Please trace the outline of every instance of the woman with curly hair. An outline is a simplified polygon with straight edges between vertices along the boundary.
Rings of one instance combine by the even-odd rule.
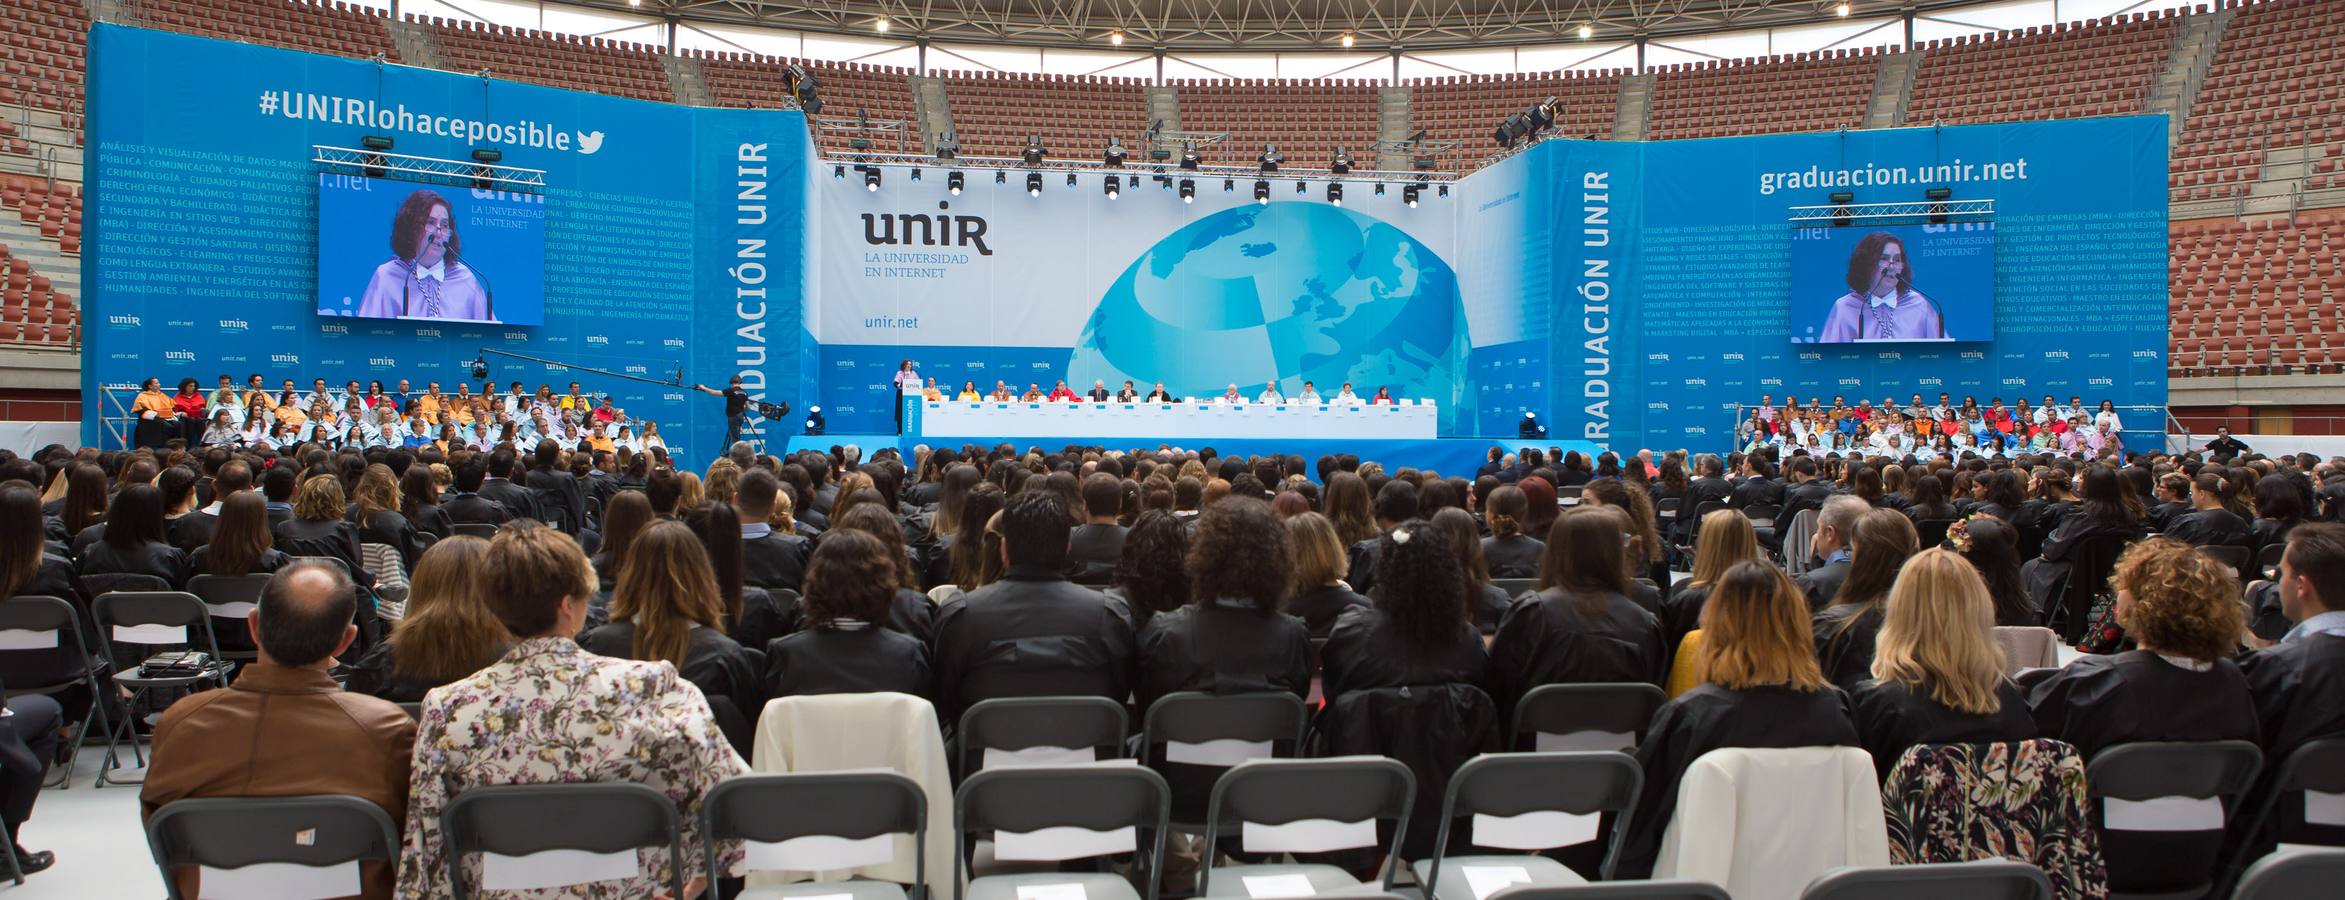
[[[1286,690],[1301,699],[1309,693],[1312,658],[1303,620],[1280,612],[1280,602],[1288,590],[1293,555],[1288,534],[1267,503],[1254,498],[1233,496],[1208,508],[1200,517],[1183,564],[1190,587],[1186,605],[1154,615],[1137,634],[1138,679],[1134,693],[1143,711],[1167,693],[1202,691],[1219,694]]]
[[[1323,693],[1332,702],[1348,691],[1387,687],[1449,683],[1470,683],[1496,696],[1488,676],[1487,656],[1482,638],[1468,618],[1464,577],[1448,531],[1421,519],[1409,519],[1378,540],[1374,558],[1376,569],[1370,608],[1350,611],[1338,620],[1321,652]]]
[[[1143,629],[1154,616],[1177,608],[1190,601],[1190,576],[1185,563],[1190,554],[1191,533],[1187,522],[1170,511],[1152,509],[1141,514],[1126,535],[1112,585],[1107,592],[1110,598],[1123,603],[1136,631]]]
[[[2087,758],[2112,745],[2142,741],[2203,741],[2256,738],[2256,723],[2243,676],[2231,660],[2244,626],[2239,584],[2215,560],[2172,538],[2154,538],[2135,544],[2119,558],[2111,582],[2116,591],[2115,617],[2139,648],[2119,654],[2084,656],[2032,688],[2028,700],[2043,734],[2075,745]]]
[[[767,643],[765,682],[770,697],[831,693],[894,692],[925,696],[930,689],[931,671],[926,646],[919,640],[885,625],[900,587],[901,551],[880,538],[857,529],[846,528],[828,533],[809,561],[805,575],[804,628]]]

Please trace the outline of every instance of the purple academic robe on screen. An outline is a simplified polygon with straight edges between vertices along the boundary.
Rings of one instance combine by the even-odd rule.
[[[364,292],[357,316],[376,318],[418,318],[495,322],[483,282],[463,262],[445,261],[438,267],[425,268],[395,257],[378,266]],[[437,296],[436,312],[429,307],[434,292]]]
[[[1886,298],[1873,299],[1850,292],[1834,302],[1822,332],[1815,340],[1820,343],[1839,343],[1881,339],[1906,340],[1946,339],[1940,315],[1935,305],[1920,292],[1906,291],[1898,295],[1893,302]],[[1889,333],[1883,333],[1884,317]],[[1882,307],[1879,314],[1871,307]]]

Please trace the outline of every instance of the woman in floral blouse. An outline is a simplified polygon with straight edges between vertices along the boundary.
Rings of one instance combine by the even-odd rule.
[[[436,898],[450,895],[439,819],[453,797],[474,786],[637,781],[665,792],[681,812],[689,896],[698,896],[707,884],[698,827],[701,800],[717,782],[750,770],[719,732],[704,696],[668,662],[641,662],[594,656],[574,643],[597,589],[592,567],[573,539],[553,529],[534,527],[499,531],[488,550],[486,596],[490,609],[519,641],[500,660],[470,677],[433,690],[424,698],[412,766],[412,786],[396,893],[397,898]],[[645,849],[635,877],[510,894],[548,900],[662,896],[673,861],[664,849]],[[740,859],[738,846],[719,854],[728,869]],[[478,863],[467,863],[467,882],[478,883]]]

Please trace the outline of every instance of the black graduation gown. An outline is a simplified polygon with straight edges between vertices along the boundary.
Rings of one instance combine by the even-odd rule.
[[[1491,578],[1533,578],[1537,576],[1539,564],[1544,551],[1544,543],[1527,535],[1518,534],[1505,538],[1484,538],[1480,544]]]
[[[1667,599],[1663,601],[1659,615],[1662,626],[1665,645],[1673,650],[1681,644],[1685,635],[1700,628],[1699,618],[1706,603],[1709,585],[1692,585],[1689,580],[1674,586]]]
[[[1381,612],[1371,606],[1349,610],[1339,617],[1320,653],[1323,696],[1331,700],[1349,691],[1395,686],[1458,683],[1473,685],[1496,698],[1495,684],[1489,678],[1487,654],[1482,637],[1471,625],[1461,622],[1451,643],[1428,651],[1409,647],[1404,637],[1386,623]]]
[[[901,632],[860,623],[844,622],[807,629],[775,639],[767,644],[765,680],[768,697],[839,693],[892,692],[927,697],[932,682],[927,646]]]
[[[1678,799],[1680,779],[1693,762],[1708,752],[1722,748],[1772,749],[1817,746],[1859,746],[1859,736],[1851,718],[1846,694],[1833,687],[1805,693],[1778,685],[1734,691],[1704,683],[1660,707],[1636,753],[1644,778],[1613,877],[1624,880],[1649,878]]]
[[[2001,706],[1995,713],[1979,715],[1955,710],[1933,699],[1925,688],[1868,679],[1858,684],[1850,693],[1853,716],[1864,748],[1872,755],[1878,774],[1885,780],[1909,747],[1926,744],[2014,742],[2033,739],[2038,733],[2021,689],[2007,679],[1999,682],[1995,691]]]
[[[2239,664],[2247,680],[2261,728],[2260,744],[2265,753],[2264,785],[2268,785],[2288,755],[2315,738],[2345,736],[2345,634],[2313,634],[2241,657]],[[2304,826],[2302,802],[2283,801],[2275,812],[2274,823],[2279,839],[2292,843],[2316,843],[2330,845],[2345,843],[2345,826]],[[2264,788],[2260,785],[2254,795],[2261,796]]]
[[[2253,539],[2249,524],[2235,513],[2220,507],[2191,512],[2175,517],[2167,523],[2164,535],[2194,546],[2229,545],[2253,551]]]
[[[1869,678],[1878,636],[1885,617],[1881,605],[1861,606],[1850,604],[1836,604],[1817,614],[1811,622],[1819,661],[1826,679],[1848,691]]]
[[[1194,603],[1153,616],[1137,635],[1138,675],[1134,692],[1138,707],[1143,711],[1166,694],[1185,691],[1231,694],[1286,691],[1300,698],[1308,696],[1313,659],[1305,624],[1300,618],[1280,613],[1265,614],[1231,600],[1200,604]]]
[[[1660,686],[1666,678],[1670,660],[1659,619],[1626,597],[1616,593],[1603,596],[1601,615],[1585,615],[1571,596],[1556,588],[1523,597],[1508,610],[1489,649],[1491,674],[1502,690],[1495,698],[1505,713],[1536,687],[1559,683],[1646,683]]]
[[[1309,637],[1313,639],[1326,639],[1342,613],[1354,608],[1366,608],[1370,606],[1369,600],[1339,583],[1321,587],[1305,593],[1290,595],[1283,603],[1284,612],[1303,620]]]

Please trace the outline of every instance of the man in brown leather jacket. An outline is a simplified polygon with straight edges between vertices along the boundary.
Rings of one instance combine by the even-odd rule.
[[[263,593],[248,623],[260,660],[243,668],[229,689],[195,693],[170,706],[154,729],[154,757],[141,793],[142,816],[150,817],[166,803],[185,798],[290,796],[324,794],[354,795],[383,807],[393,823],[404,822],[415,724],[396,704],[341,690],[326,673],[355,638],[355,594],[351,582],[336,566],[298,562],[278,572]],[[393,865],[368,861],[360,870],[364,898],[390,898],[395,871]],[[187,896],[199,896],[196,872],[187,869],[176,876]]]

